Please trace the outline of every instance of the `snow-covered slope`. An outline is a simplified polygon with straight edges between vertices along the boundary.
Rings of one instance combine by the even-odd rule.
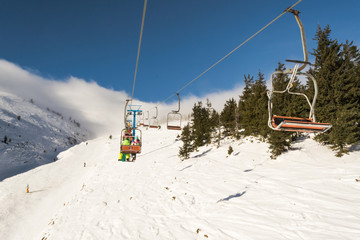
[[[32,101],[22,99],[14,95],[0,91],[0,181],[7,177],[26,171],[40,165],[54,161],[57,154],[62,151],[86,139],[87,137],[87,131],[81,128],[80,123],[63,116],[59,113],[49,108],[45,109],[38,106]]]
[[[144,239],[275,239],[279,240],[284,239],[357,239],[360,235],[360,179],[360,152],[355,151],[341,158],[334,157],[332,151],[308,138],[301,139],[295,145],[293,151],[284,154],[276,160],[271,160],[268,151],[268,145],[253,139],[244,139],[238,142],[226,140],[219,149],[214,146],[203,147],[188,160],[181,162],[177,155],[181,142],[176,140],[177,131],[167,131],[164,127],[160,130],[150,129],[143,132],[143,152],[138,157],[136,162],[117,162],[120,139],[103,137],[75,146],[59,155],[59,161],[42,166],[0,182],[0,239]],[[234,150],[233,155],[226,157],[229,144]],[[26,193],[26,184],[30,185],[30,193]]]

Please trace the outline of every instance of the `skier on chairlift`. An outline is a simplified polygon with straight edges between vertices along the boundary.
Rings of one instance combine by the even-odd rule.
[[[120,162],[120,160],[124,162],[125,160],[128,161],[129,161],[130,157],[130,154],[129,153],[125,154],[124,155],[121,151],[119,157],[118,161],[119,160]],[[126,138],[122,141],[121,145],[127,146],[130,145],[130,141],[129,137],[124,137]]]
[[[140,145],[140,141],[138,136],[136,136],[134,141],[132,141],[131,145]],[[137,160],[136,159],[136,154],[134,153],[131,154],[132,160],[133,161]]]
[[[138,136],[137,135],[134,141],[133,141],[131,145],[140,145],[140,141]]]

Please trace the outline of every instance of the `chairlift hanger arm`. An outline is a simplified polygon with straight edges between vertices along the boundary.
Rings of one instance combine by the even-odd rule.
[[[178,108],[177,110],[173,110],[167,114],[167,129],[170,130],[181,130],[181,126],[182,116],[180,113],[180,99],[178,91],[176,94],[178,98]],[[169,122],[170,118],[175,118],[173,119],[174,121],[176,117],[178,118],[177,123],[179,124],[170,124]]]
[[[155,108],[156,112],[155,116],[151,117],[154,119],[157,119],[158,115],[158,110],[157,105]]]
[[[179,113],[180,111],[180,100],[179,93],[176,93],[176,94],[178,98],[178,110],[172,110],[172,113]]]
[[[126,128],[127,124],[127,110],[128,104],[130,100],[128,99],[126,99],[126,102],[124,110],[124,125]]]
[[[289,60],[287,61],[293,62],[295,61],[299,63],[302,63],[303,65],[299,67],[298,71],[300,71],[304,69],[308,63],[308,57],[307,46],[306,41],[304,28],[299,16],[300,12],[297,10],[293,10],[295,9],[287,8],[289,9],[284,10],[293,14],[299,26],[301,35],[302,44],[304,57],[304,61]]]
[[[176,93],[178,98],[178,111],[177,112],[181,111],[180,110],[180,98],[179,93]]]

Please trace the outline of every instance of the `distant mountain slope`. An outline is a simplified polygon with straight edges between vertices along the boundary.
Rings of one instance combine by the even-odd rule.
[[[54,161],[58,153],[78,143],[87,139],[89,133],[83,129],[79,123],[49,108],[45,109],[36,105],[32,100],[28,101],[8,93],[0,92],[0,180],[28,170],[37,166]]]

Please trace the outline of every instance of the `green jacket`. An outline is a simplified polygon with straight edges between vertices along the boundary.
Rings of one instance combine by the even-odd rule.
[[[130,145],[130,141],[126,139],[122,141],[124,142],[121,143],[121,145]]]

